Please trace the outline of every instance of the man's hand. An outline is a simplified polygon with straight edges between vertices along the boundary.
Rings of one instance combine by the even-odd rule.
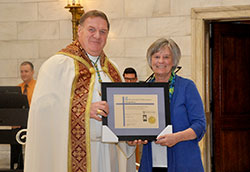
[[[100,115],[106,117],[107,117],[107,116],[109,112],[109,107],[107,102],[105,101],[98,101],[100,102],[95,102],[91,104],[90,111],[90,118],[93,118],[99,121],[103,120],[102,119],[100,116]]]

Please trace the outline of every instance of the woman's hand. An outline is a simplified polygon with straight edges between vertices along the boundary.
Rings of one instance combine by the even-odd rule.
[[[166,134],[158,137],[157,139],[158,140],[154,142],[157,144],[160,144],[162,146],[166,146],[171,147],[178,143],[178,141],[179,143],[178,138],[176,133],[171,133],[173,134]]]
[[[188,128],[188,129],[176,133],[166,134],[158,137],[156,142],[154,143],[164,146],[172,147],[173,146],[179,142],[183,141],[192,140],[197,138],[196,134],[192,128]]]
[[[95,102],[91,104],[90,111],[90,118],[93,118],[99,121],[103,120],[102,119],[101,116],[107,117],[107,116],[109,112],[109,107],[107,102],[105,101],[98,101],[100,102]]]
[[[139,145],[143,144],[147,144],[149,142],[147,140],[143,140],[143,142],[140,138],[139,140],[129,141],[127,141],[127,144],[131,146]]]

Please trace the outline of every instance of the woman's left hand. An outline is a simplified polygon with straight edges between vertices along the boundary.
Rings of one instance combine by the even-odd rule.
[[[162,146],[166,146],[171,147],[178,143],[178,141],[179,143],[178,138],[176,133],[171,133],[173,134],[166,134],[158,137],[157,139],[158,140],[154,142],[157,144],[160,144]]]
[[[149,142],[146,140],[142,140],[138,139],[140,140],[128,141],[127,140],[127,144],[131,146],[139,145],[143,144],[147,144]]]
[[[192,128],[190,128],[186,129],[186,130],[174,133],[168,134],[163,135],[158,137],[156,142],[154,143],[164,146],[172,147],[173,146],[179,142],[183,141],[192,140],[197,138],[196,134]]]

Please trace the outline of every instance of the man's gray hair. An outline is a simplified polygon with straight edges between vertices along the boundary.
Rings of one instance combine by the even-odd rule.
[[[83,14],[80,19],[79,24],[82,25],[87,18],[92,17],[99,17],[105,20],[107,23],[108,30],[110,30],[110,24],[108,19],[106,15],[106,14],[101,11],[96,10],[92,10],[90,11],[89,11]]]

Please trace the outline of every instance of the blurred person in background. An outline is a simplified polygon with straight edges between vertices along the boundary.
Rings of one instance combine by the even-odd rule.
[[[138,81],[137,74],[136,70],[135,69],[131,67],[127,67],[127,69],[126,67],[123,73],[123,77],[126,83],[127,82],[137,82]]]
[[[33,93],[34,87],[35,89],[36,79],[35,81],[33,77],[34,73],[34,65],[29,61],[25,61],[20,64],[20,76],[23,82],[18,85],[19,86],[21,87],[22,94],[26,95],[28,100],[29,105],[30,105]],[[16,144],[11,144],[11,169],[23,169],[23,162],[24,164],[22,150],[22,145]],[[21,126],[14,126],[13,125],[12,130],[20,130]]]

